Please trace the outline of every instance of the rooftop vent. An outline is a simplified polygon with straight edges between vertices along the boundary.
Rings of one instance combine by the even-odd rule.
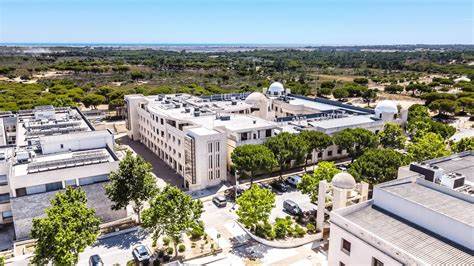
[[[452,189],[456,189],[460,187],[464,186],[465,180],[465,176],[461,175],[463,174],[455,173],[449,173],[449,174],[442,175],[440,184],[444,186],[448,187]]]
[[[195,117],[199,117],[200,116],[200,112],[198,111],[194,111],[194,115]]]
[[[189,113],[190,112],[190,108],[185,108],[185,113]]]
[[[237,101],[233,100],[231,101],[231,105],[237,105]]]

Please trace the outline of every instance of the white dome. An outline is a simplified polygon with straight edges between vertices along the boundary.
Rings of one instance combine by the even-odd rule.
[[[333,186],[338,188],[345,189],[352,189],[355,187],[356,183],[356,182],[352,175],[348,173],[344,172],[342,172],[337,174],[333,177],[332,182]]]
[[[384,100],[380,102],[379,102],[376,107],[375,110],[376,113],[388,113],[397,114],[398,112],[398,108],[395,102],[390,100]]]
[[[273,82],[269,87],[267,93],[269,93],[273,95],[278,94],[282,94],[284,92],[284,88],[282,83],[278,82]]]
[[[246,97],[245,102],[246,103],[252,105],[258,105],[262,102],[265,102],[267,99],[265,95],[259,92],[254,92],[252,93]]]

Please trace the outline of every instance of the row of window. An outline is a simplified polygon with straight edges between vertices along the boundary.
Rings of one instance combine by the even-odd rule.
[[[240,133],[240,139],[241,141],[245,141],[250,140],[252,136],[252,133],[250,132],[242,132],[244,133]],[[260,131],[258,131],[253,133],[253,137],[252,139],[259,139],[261,138],[261,134]],[[271,137],[272,135],[272,131],[271,129],[267,129],[266,131],[265,129],[265,138]]]
[[[351,243],[345,239],[343,238],[342,237],[341,244],[341,251],[350,256],[351,250]],[[371,265],[374,266],[383,266],[384,264],[383,262],[378,259],[374,257],[372,257]],[[339,264],[339,266],[345,266],[346,264],[344,262],[340,261]]]

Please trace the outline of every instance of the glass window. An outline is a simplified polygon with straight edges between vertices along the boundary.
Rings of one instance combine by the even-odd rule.
[[[5,211],[3,212],[2,213],[2,218],[4,219],[13,217],[12,216],[12,211]]]
[[[8,193],[3,193],[5,194],[0,194],[0,203],[6,203],[10,201],[10,194]]]
[[[63,186],[62,182],[53,182],[55,183],[50,183],[46,184],[46,191],[54,191],[59,190],[63,188]]]
[[[341,250],[345,253],[349,255],[351,250],[351,243],[348,241],[344,239],[342,239]]]
[[[384,263],[377,259],[378,258],[372,257],[372,264],[370,265],[375,266],[383,266],[384,264]]]
[[[211,153],[212,153],[212,143],[208,143],[208,152]]]

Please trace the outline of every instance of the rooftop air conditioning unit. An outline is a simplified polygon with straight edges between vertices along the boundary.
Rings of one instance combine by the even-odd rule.
[[[200,116],[200,112],[199,111],[195,111],[194,114],[195,117],[199,117]]]
[[[464,186],[465,178],[465,176],[459,173],[451,173],[443,175],[442,174],[441,181],[441,185],[448,187],[452,189],[456,189],[460,187]]]

